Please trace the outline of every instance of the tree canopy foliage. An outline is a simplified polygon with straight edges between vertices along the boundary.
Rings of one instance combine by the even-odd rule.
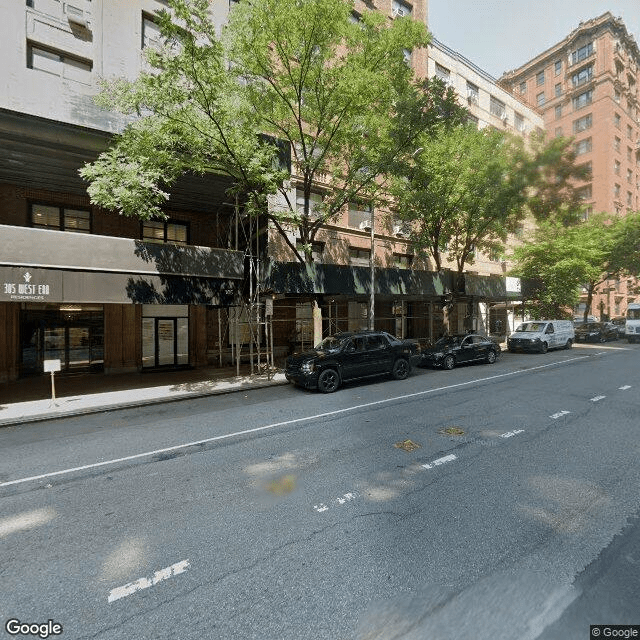
[[[569,141],[565,139],[549,141],[533,135],[528,148],[523,139],[488,127],[479,131],[474,125],[426,133],[421,136],[419,152],[401,170],[394,187],[399,214],[413,224],[413,240],[431,256],[438,271],[442,268],[444,251],[449,260],[454,261],[459,274],[473,262],[477,250],[487,254],[503,254],[509,233],[514,233],[529,214],[538,220],[557,220],[564,224],[577,216],[580,203],[570,182],[571,178],[582,175],[582,170],[575,165]]]
[[[598,286],[607,280],[626,275],[636,276],[640,274],[640,213],[617,218],[603,213],[589,217],[587,221],[568,226],[557,223],[542,223],[532,238],[513,251],[516,264],[512,274],[539,281],[540,286],[535,300],[530,302],[529,309],[534,317],[558,317],[569,312],[579,301],[582,289],[586,289],[587,299],[584,315],[585,321],[589,314],[594,292]]]
[[[415,151],[415,138],[445,121],[458,122],[465,116],[452,91],[433,81],[414,82],[407,54],[429,43],[426,27],[409,17],[390,21],[378,11],[366,11],[355,21],[352,4],[343,0],[255,0],[233,4],[220,37],[208,12],[208,0],[169,0],[170,9],[158,12],[164,48],[148,52],[149,69],[133,81],[117,79],[104,82],[100,100],[104,106],[131,115],[131,122],[106,153],[82,170],[93,203],[141,218],[161,216],[172,186],[180,175],[214,173],[229,176],[250,213],[267,215],[300,261],[311,260],[310,245],[321,225],[336,218],[347,203],[360,200],[375,205],[384,200],[386,171],[400,158]],[[281,151],[275,140],[289,145],[305,204],[299,211],[288,168],[276,161]],[[311,207],[313,185],[324,184],[322,205]],[[304,249],[301,254],[286,232],[293,228]]]

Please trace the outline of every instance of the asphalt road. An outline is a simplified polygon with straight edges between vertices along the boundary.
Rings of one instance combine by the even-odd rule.
[[[376,380],[350,384],[331,396],[284,387],[0,429],[0,622],[8,622],[61,624],[63,639],[360,639],[587,639],[590,624],[640,625],[640,465],[640,345],[613,343],[545,354],[506,354],[494,365],[473,365],[448,371],[417,370],[407,381]]]

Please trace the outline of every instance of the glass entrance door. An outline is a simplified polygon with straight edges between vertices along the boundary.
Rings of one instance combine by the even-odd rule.
[[[65,308],[54,305],[28,305],[21,311],[21,374],[35,374],[42,373],[44,360],[60,359],[63,372],[98,371],[104,368],[104,315],[101,307],[70,306]]]
[[[142,322],[142,340],[143,368],[185,365],[189,363],[188,338],[188,318],[175,318],[143,317]]]
[[[160,319],[156,319],[157,325],[157,365],[159,366],[176,364],[176,347],[175,340],[176,336],[175,327],[175,319]]]

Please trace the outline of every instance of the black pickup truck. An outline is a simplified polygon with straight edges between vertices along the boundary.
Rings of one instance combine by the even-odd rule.
[[[420,360],[420,351],[416,342],[401,340],[383,331],[341,332],[326,338],[312,350],[293,354],[287,358],[285,373],[287,380],[303,387],[319,389],[322,393],[330,393],[337,390],[343,381],[358,378],[387,374],[396,379],[405,379]]]

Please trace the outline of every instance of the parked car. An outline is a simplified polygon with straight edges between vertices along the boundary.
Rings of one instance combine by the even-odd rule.
[[[482,361],[491,364],[495,362],[500,353],[500,346],[488,338],[480,335],[472,334],[463,334],[441,337],[433,346],[422,351],[420,363],[423,366],[441,367],[448,370],[452,369],[458,364]]]
[[[550,349],[571,348],[574,341],[574,326],[571,320],[539,320],[525,322],[518,326],[516,330],[506,339],[509,352],[520,351],[532,351],[545,353]]]
[[[575,336],[576,342],[597,342],[604,343],[604,342],[618,339],[618,329],[613,323],[607,322],[592,322],[583,324],[575,330]]]
[[[623,317],[615,317],[611,319],[611,323],[616,327],[618,334],[618,338],[625,338],[625,331],[626,319]]]
[[[419,347],[416,342],[401,340],[385,332],[379,331],[364,331],[362,332],[343,332],[326,338],[312,350],[300,353],[295,353],[288,357],[286,362],[285,375],[290,382],[308,388],[315,388],[325,393],[335,392],[344,381],[359,378],[387,374],[396,379],[405,379],[420,359]]]

